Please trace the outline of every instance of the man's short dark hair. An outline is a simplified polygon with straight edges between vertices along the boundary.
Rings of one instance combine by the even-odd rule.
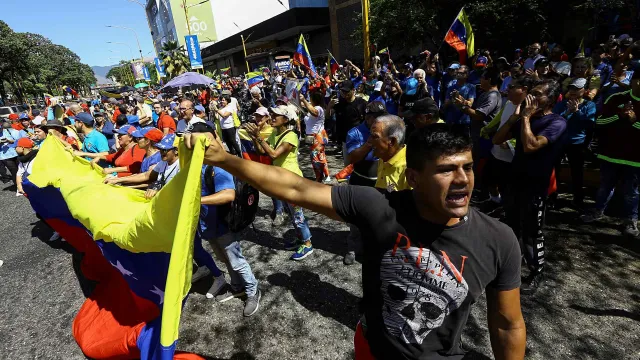
[[[513,80],[514,84],[515,85],[519,87],[523,87],[527,89],[527,91],[530,91],[533,87],[536,81],[534,78],[528,75],[523,75],[518,77]]]
[[[116,118],[116,123],[117,127],[120,127],[125,125],[128,124],[126,113],[121,113],[123,114],[119,114]]]
[[[443,155],[448,156],[472,150],[472,142],[469,133],[468,127],[461,125],[457,125],[439,124],[437,123],[415,130],[411,135],[408,140],[406,153],[407,167],[419,171],[423,169],[426,160],[432,161]]]
[[[502,80],[500,71],[495,67],[491,67],[484,71],[482,75],[483,78],[490,81],[491,86],[498,86],[498,87],[502,84]]]
[[[119,105],[118,108],[121,114],[126,114],[127,112],[127,107],[124,105]]]
[[[551,79],[545,79],[535,82],[534,86],[546,85],[546,95],[550,99],[551,105],[557,103],[558,98],[562,91],[562,89],[558,81]]]

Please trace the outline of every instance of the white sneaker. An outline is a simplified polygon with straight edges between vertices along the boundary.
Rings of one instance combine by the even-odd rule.
[[[61,237],[59,233],[56,232],[55,231],[49,240],[51,242],[59,240]]]
[[[24,195],[19,192],[16,192],[16,197],[19,197]]]
[[[0,268],[3,264],[3,260],[0,260]]]
[[[330,176],[328,176],[326,177],[322,180],[323,185],[324,184],[330,184],[332,182],[332,178]]]

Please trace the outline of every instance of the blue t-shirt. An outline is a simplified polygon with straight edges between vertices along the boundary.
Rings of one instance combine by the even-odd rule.
[[[444,114],[444,119],[447,124],[470,124],[470,117],[462,112],[460,109],[453,104],[446,107]],[[474,84],[466,83],[460,86],[457,82],[448,89],[447,88],[446,100],[451,100],[451,93],[453,90],[457,90],[461,96],[467,100],[476,98],[476,88]]]
[[[361,124],[349,130],[346,136],[345,147],[346,145],[346,153],[349,154],[364,145],[367,141],[370,135],[370,130],[367,126],[364,120]],[[374,156],[372,149],[363,160],[354,164],[354,172],[360,176],[372,179],[377,178],[377,166],[378,158]]]
[[[157,164],[162,161],[162,156],[160,152],[159,151],[150,156],[145,157],[141,165],[141,169],[140,172],[143,173],[149,171],[150,167]]]
[[[178,121],[176,127],[176,133],[177,133],[181,134],[185,132],[187,128],[187,122],[183,119],[182,119]]]
[[[438,78],[434,76],[427,76],[425,80],[428,85],[429,92],[431,96],[439,107],[441,106],[441,86],[440,82]]]
[[[114,149],[115,151],[115,144],[116,142],[115,137],[113,131],[115,128],[113,123],[109,120],[105,120],[105,122],[103,126],[101,131],[102,133],[106,138],[108,143],[109,149]]]
[[[595,123],[596,111],[596,105],[591,101],[583,101],[578,107],[578,112],[567,114],[567,101],[566,99],[561,102],[556,104],[553,110],[554,113],[564,117],[567,121],[567,132],[568,132],[566,141],[570,144],[583,144],[586,137],[586,132],[588,128],[593,128]]]
[[[157,126],[158,118],[159,120],[159,115],[154,111],[152,111],[152,119],[154,126]]]
[[[600,76],[601,80],[601,84],[605,84],[609,82],[613,70],[611,65],[603,61],[601,63],[594,67],[594,75],[598,74]]]
[[[16,145],[18,139],[29,136],[25,131],[19,131],[12,128],[7,129],[3,129],[2,134],[2,138],[8,139],[13,141],[13,143],[5,142],[0,143],[0,160],[4,160],[13,158],[18,156],[18,155],[15,149]]]
[[[229,205],[221,205],[217,206],[209,205],[201,205],[199,224],[198,230],[201,238],[206,239],[213,239],[221,236],[225,234],[229,231],[227,223],[219,215],[219,211]],[[218,167],[213,167],[213,177],[214,193],[207,187],[205,179],[205,174],[207,166],[203,166],[201,174],[202,181],[201,192],[202,197],[214,194],[227,189],[235,189],[235,184],[233,176],[226,171]]]
[[[82,151],[89,153],[96,153],[109,152],[109,146],[108,142],[106,138],[102,133],[95,129],[93,129],[89,134],[85,136],[83,143]],[[92,159],[87,157],[86,159],[90,160]]]

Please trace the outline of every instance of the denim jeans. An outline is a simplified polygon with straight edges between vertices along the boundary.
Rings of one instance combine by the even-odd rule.
[[[299,239],[303,241],[311,240],[311,235],[309,227],[307,221],[304,216],[302,208],[299,206],[284,202],[284,204],[288,209],[291,216],[292,224],[294,228]]]
[[[194,248],[193,259],[199,267],[205,266],[212,272],[213,276],[217,277],[223,274],[222,273],[211,256],[202,246],[202,239],[197,231],[194,240]]]
[[[282,215],[284,212],[283,202],[282,201],[275,198],[272,198],[273,206],[273,210],[276,215],[278,215],[278,214]]]
[[[248,297],[256,294],[258,287],[258,283],[252,271],[250,266],[243,255],[239,241],[239,234],[230,232],[215,239],[209,241],[216,256],[224,261],[230,276],[230,283],[232,288],[236,291],[244,289]]]
[[[604,211],[613,194],[614,188],[620,183],[618,190],[621,191],[624,199],[622,217],[628,220],[637,221],[638,217],[639,191],[638,193],[638,176],[640,169],[631,166],[612,163],[607,161],[601,161],[600,169],[601,179],[600,185],[596,197],[596,211],[600,212]]]

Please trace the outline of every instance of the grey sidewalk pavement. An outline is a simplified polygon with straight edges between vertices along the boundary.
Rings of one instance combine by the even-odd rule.
[[[283,240],[296,236],[290,224],[275,229],[264,217],[271,209],[270,199],[261,196],[261,210],[254,226],[243,233],[243,250],[253,269],[263,292],[260,312],[250,318],[243,318],[240,300],[219,304],[204,297],[208,279],[196,285],[184,308],[178,350],[195,352],[211,359],[353,359],[352,340],[358,317],[358,302],[361,295],[361,264],[345,267],[342,262],[348,226],[307,211],[315,252],[301,263],[288,260],[292,252],[283,250]],[[527,325],[527,359],[578,359],[635,360],[640,358],[640,239],[626,239],[619,235],[615,221],[605,221],[590,225],[579,224],[576,213],[566,208],[548,213],[547,281],[533,297],[523,297],[522,305]],[[52,233],[35,217],[25,198],[19,198],[5,185],[0,187],[0,258],[4,263],[0,270],[0,359],[84,359],[72,336],[72,320],[85,298],[73,265],[72,250],[66,244],[46,242]],[[492,358],[486,322],[484,297],[474,307],[463,338],[467,347],[476,351],[480,358]],[[335,149],[328,151],[332,175],[339,171],[341,160]],[[305,175],[312,178],[307,152],[303,149],[299,158]]]

